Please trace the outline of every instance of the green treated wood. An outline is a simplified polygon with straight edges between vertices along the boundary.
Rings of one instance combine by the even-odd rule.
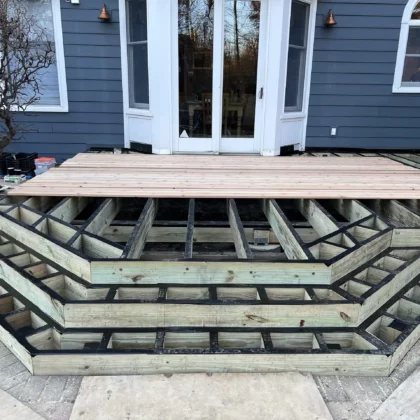
[[[52,261],[85,280],[90,282],[90,264],[88,260],[71,251],[70,249],[51,240],[47,237],[41,235],[33,229],[29,229],[22,226],[16,222],[0,214],[0,233],[11,238],[26,247],[29,252],[32,248],[39,254]]]
[[[169,283],[209,284],[214,283],[221,284],[225,283],[280,284],[331,284],[331,270],[323,263],[288,262],[280,263],[272,263],[240,261],[227,262],[177,261],[121,261],[117,260],[109,261],[95,261],[91,262],[91,270],[92,282],[96,284],[146,284]]]
[[[304,260],[309,259],[312,257],[309,251],[305,249],[305,245],[275,200],[269,200],[267,199],[262,201],[263,205],[263,210],[267,219],[276,235],[286,254],[289,259],[293,259]]]
[[[248,243],[240,217],[237,209],[236,202],[232,199],[228,199],[228,216],[231,228],[236,251],[237,255],[239,259],[253,259],[253,255]]]

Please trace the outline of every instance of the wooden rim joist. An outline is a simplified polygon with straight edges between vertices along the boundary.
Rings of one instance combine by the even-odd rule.
[[[34,374],[105,374],[197,372],[235,372],[246,371],[273,372],[300,370],[326,374],[367,375],[388,375],[420,336],[420,220],[416,200],[273,200],[176,200],[106,198],[4,197],[0,205],[0,338]]]

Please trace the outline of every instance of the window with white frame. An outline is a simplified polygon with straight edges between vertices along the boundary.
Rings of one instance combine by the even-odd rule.
[[[401,28],[398,52],[394,78],[393,93],[420,93],[420,0],[411,0],[408,3],[404,12]]]
[[[286,90],[285,101],[285,112],[298,112],[302,111],[303,101],[303,95],[305,79],[306,59],[307,54],[308,34],[310,4],[296,0],[292,0],[292,4],[290,24],[288,57],[287,68]]]
[[[147,24],[147,0],[127,0],[126,8],[127,18],[127,43],[128,63],[129,85],[129,104],[130,108],[149,109],[149,92],[148,69],[148,47]]]
[[[49,40],[53,43],[56,57],[56,62],[45,69],[41,70],[38,74],[40,81],[40,92],[39,101],[35,104],[28,107],[28,110],[53,112],[58,111],[68,111],[67,93],[63,46],[62,33],[60,4],[60,0],[25,0],[29,14],[34,16],[39,27],[45,30]]]

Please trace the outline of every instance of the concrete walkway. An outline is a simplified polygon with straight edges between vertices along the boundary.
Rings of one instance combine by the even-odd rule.
[[[334,420],[369,420],[373,414],[378,408],[395,390],[404,381],[420,366],[420,340],[406,356],[390,377],[380,378],[356,377],[340,377],[336,376],[324,377],[314,377],[323,398]],[[69,420],[76,397],[83,378],[59,376],[55,377],[33,377],[8,349],[0,341],[0,389],[5,391],[25,405],[48,420]]]
[[[5,391],[0,390],[0,400],[1,420],[15,420],[19,419],[26,420],[45,420],[45,419],[25,405],[13,397]]]
[[[83,381],[71,415],[71,420],[120,420],[124,419],[207,420],[252,420],[259,418],[282,420],[333,420],[311,375],[296,373],[286,373],[284,374],[194,374],[166,376],[162,375],[146,376],[86,377]]]
[[[372,416],[372,420],[392,420],[396,419],[405,420],[417,420],[420,416],[420,395],[419,391],[420,385],[420,369],[417,369],[411,376],[400,385]]]

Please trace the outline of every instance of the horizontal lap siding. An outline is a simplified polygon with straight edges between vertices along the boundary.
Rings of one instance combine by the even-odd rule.
[[[95,0],[81,1],[79,6],[60,0],[61,8],[69,108],[69,113],[35,113],[17,118],[23,121],[31,132],[25,133],[24,138],[18,139],[8,150],[15,152],[37,152],[43,155],[54,156],[61,161],[92,146],[101,145],[123,146],[124,139],[120,44],[119,27],[118,0],[106,0],[107,7],[112,15],[111,22],[105,23],[98,20],[100,10],[103,6],[104,0]]]
[[[307,147],[378,148],[420,148],[420,120],[418,116],[420,109],[420,94],[392,94],[392,88],[402,15],[407,0],[341,0],[327,1],[319,0],[315,38],[307,135]],[[329,9],[333,9],[338,25],[332,28],[324,28],[323,23],[328,13]],[[330,137],[330,127],[338,127],[337,137]]]

